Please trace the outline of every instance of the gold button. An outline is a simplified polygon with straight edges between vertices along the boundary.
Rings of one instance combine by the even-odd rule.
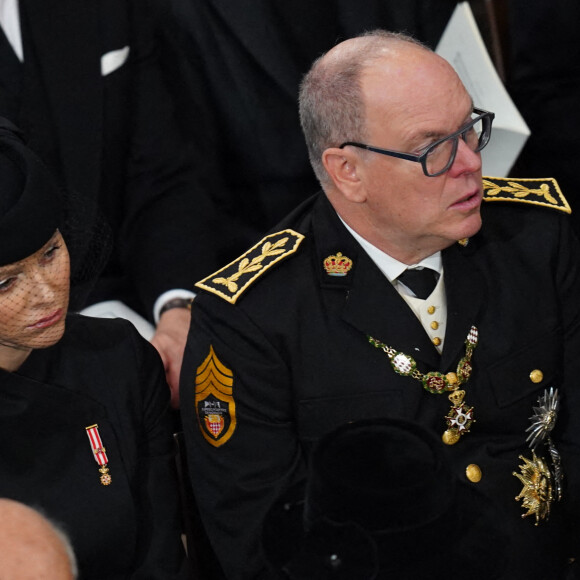
[[[434,314],[436,309],[435,306],[430,305],[427,309],[428,314]]]
[[[435,346],[439,346],[441,343],[441,339],[438,337],[434,337],[432,340],[432,341]]]
[[[445,444],[450,446],[453,445],[459,441],[460,437],[460,435],[456,429],[447,429],[442,435],[442,440]]]
[[[533,369],[530,374],[530,378],[533,383],[540,383],[543,379],[543,373],[542,371],[538,369]]]
[[[466,475],[469,481],[476,483],[480,481],[482,477],[482,473],[480,467],[476,464],[469,464],[466,469]]]
[[[435,330],[438,329],[439,325],[440,324],[436,321],[433,321],[430,325],[431,328]]]

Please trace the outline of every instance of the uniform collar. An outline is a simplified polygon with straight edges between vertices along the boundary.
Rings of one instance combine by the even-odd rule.
[[[375,246],[354,230],[339,216],[338,217],[346,228],[362,247],[377,266],[392,284],[407,268],[429,268],[441,274],[443,269],[442,263],[441,252],[437,252],[427,257],[415,264],[408,265],[396,259]]]
[[[343,300],[340,312],[336,312],[345,322],[362,333],[365,341],[367,336],[371,336],[402,351],[411,352],[431,368],[438,367],[440,357],[416,316],[404,300],[348,229],[343,224],[324,195],[315,205],[312,217],[315,248],[314,259],[318,262],[314,265],[320,273],[320,283],[325,295],[330,299],[332,291],[333,304],[337,304],[338,296],[337,292],[343,292]],[[325,271],[324,262],[331,255],[337,255],[338,251],[352,261],[352,269],[345,276],[331,276]]]
[[[343,320],[360,331],[413,356],[433,368],[441,366],[442,370],[457,364],[456,358],[463,352],[465,339],[472,325],[477,325],[478,313],[484,302],[486,281],[469,256],[476,250],[476,243],[464,248],[456,244],[442,251],[440,255],[445,279],[445,291],[447,302],[447,325],[444,350],[440,357],[417,317],[354,236],[343,224],[325,195],[321,195],[314,205],[312,216],[315,250],[314,257],[322,289],[345,290],[342,314]],[[345,276],[329,276],[324,269],[324,262],[326,258],[339,252],[353,261],[351,270]]]

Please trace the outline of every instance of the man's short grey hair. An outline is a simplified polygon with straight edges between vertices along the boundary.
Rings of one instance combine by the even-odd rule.
[[[323,188],[331,182],[322,162],[322,154],[327,148],[337,147],[346,141],[364,141],[366,132],[364,103],[360,83],[362,72],[373,60],[382,56],[381,49],[394,43],[406,42],[430,51],[432,50],[407,34],[382,30],[373,30],[359,36],[356,46],[340,55],[340,59],[326,59],[326,54],[317,59],[301,83],[299,97],[300,119],[308,150],[310,161],[315,173]]]

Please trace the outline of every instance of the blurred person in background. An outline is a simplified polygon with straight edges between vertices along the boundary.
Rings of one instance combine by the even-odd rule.
[[[507,4],[506,44],[508,48],[508,87],[515,102],[531,130],[531,134],[512,173],[534,177],[554,176],[569,199],[572,209],[572,224],[577,235],[580,235],[580,195],[578,191],[576,169],[578,162],[580,142],[580,112],[578,108],[580,101],[580,43],[577,32],[580,27],[580,3],[575,0],[555,0],[549,3],[542,0],[510,0]]]

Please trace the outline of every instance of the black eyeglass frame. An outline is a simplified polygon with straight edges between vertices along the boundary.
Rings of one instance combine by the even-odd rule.
[[[338,147],[342,149],[347,146],[351,146],[360,148],[377,153],[402,159],[420,163],[426,177],[435,177],[441,175],[449,170],[455,160],[458,146],[458,140],[460,136],[465,142],[465,137],[467,133],[477,122],[482,121],[482,131],[480,141],[474,152],[479,152],[488,144],[491,134],[492,124],[495,114],[491,112],[474,107],[473,111],[477,116],[457,131],[440,139],[429,145],[421,155],[415,155],[392,150],[383,149],[357,142],[346,141]],[[453,148],[448,162],[443,169],[435,173],[429,173],[427,169],[427,158],[431,151],[444,142],[449,140],[453,140]]]

